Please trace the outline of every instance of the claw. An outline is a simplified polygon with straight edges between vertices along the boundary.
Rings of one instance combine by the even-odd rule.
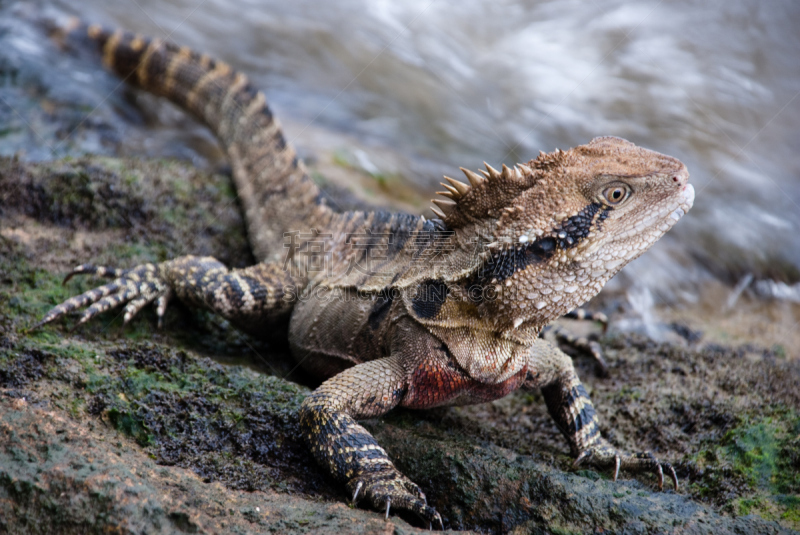
[[[657,463],[657,471],[659,486],[659,490],[663,492],[663,486],[664,478],[663,471],[662,467],[660,463]]]
[[[584,451],[577,457],[573,463],[573,466],[576,467],[580,465],[581,463],[592,455],[592,450],[588,449]]]
[[[434,520],[437,521],[439,526],[443,526],[441,518],[438,512],[434,509],[426,505],[418,509],[414,508],[413,511],[417,516],[423,522],[427,520],[429,523],[429,530],[433,530],[433,524]]]
[[[90,264],[83,264],[76,267],[69,273],[65,277],[62,281],[62,286],[67,284],[68,281],[72,279],[75,275],[82,274],[90,272],[94,269],[94,266]]]
[[[353,478],[348,482],[347,487],[352,494],[352,501],[354,505],[360,496],[363,502],[367,502],[370,507],[382,512],[385,520],[389,520],[392,509],[404,511],[415,514],[424,525],[428,523],[431,530],[436,526],[444,526],[441,517],[435,509],[427,505],[426,497],[418,486],[390,466],[384,472],[367,474]]]
[[[154,264],[145,264],[129,270],[83,264],[74,268],[64,279],[64,284],[77,274],[90,274],[114,279],[108,283],[67,300],[48,311],[42,320],[32,326],[28,331],[34,330],[54,320],[86,306],[72,330],[104,312],[126,303],[123,320],[125,324],[146,305],[158,298],[158,310],[160,323],[170,294],[169,289],[158,277],[157,268]]]
[[[438,524],[439,529],[444,529],[442,518],[438,512],[436,512],[434,517],[436,520]]]
[[[617,482],[621,468],[639,473],[643,472],[655,474],[658,478],[659,490],[663,491],[664,472],[666,468],[677,492],[678,486],[677,474],[670,463],[662,463],[650,452],[635,453],[631,455],[621,454],[609,445],[601,442],[599,446],[585,450],[575,459],[573,466],[576,467],[586,461],[591,459],[591,464],[605,470],[613,462],[613,481]]]
[[[168,289],[165,293],[163,293],[158,297],[156,307],[156,312],[158,320],[157,328],[160,329],[163,327],[163,320],[167,306],[169,300],[171,295],[171,290]]]
[[[43,325],[47,323],[46,321],[42,320],[40,320],[25,330],[24,331],[25,334],[29,334],[43,326]]]
[[[101,266],[95,266],[91,264],[82,264],[73,269],[62,281],[62,285],[66,284],[68,281],[76,275],[89,274],[107,278],[117,278],[124,274],[124,270],[119,270],[119,269]]]
[[[357,485],[353,495],[352,502],[355,504],[359,493],[363,486],[363,482],[359,481]]]
[[[671,478],[673,482],[676,493],[679,489],[678,480],[677,475],[672,465],[668,463],[664,463],[668,468],[669,469]]]

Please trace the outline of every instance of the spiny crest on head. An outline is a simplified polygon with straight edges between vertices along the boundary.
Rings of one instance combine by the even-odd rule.
[[[513,168],[503,165],[502,170],[498,170],[486,163],[486,170],[481,170],[480,174],[467,169],[461,168],[469,182],[468,184],[446,176],[444,177],[447,182],[440,183],[446,190],[437,192],[444,199],[432,199],[435,206],[430,209],[451,228],[456,228],[472,220],[491,215],[493,210],[498,210],[504,206],[503,201],[522,192],[534,184],[536,172],[526,164],[519,164]]]
[[[535,169],[546,170],[563,165],[567,158],[567,152],[561,150],[561,149],[557,149],[551,153],[546,153],[540,150],[538,157],[530,163]]]
[[[485,163],[486,170],[480,170],[480,174],[461,167],[470,184],[445,176],[446,183],[441,183],[445,190],[436,193],[444,198],[431,200],[436,205],[430,208],[438,218],[442,219],[449,228],[457,228],[481,218],[492,217],[499,217],[504,209],[514,204],[514,199],[527,189],[533,186],[543,173],[566,162],[568,154],[564,151],[558,149],[551,153],[540,152],[539,157],[525,164],[518,164],[511,169],[504,164],[500,171]]]

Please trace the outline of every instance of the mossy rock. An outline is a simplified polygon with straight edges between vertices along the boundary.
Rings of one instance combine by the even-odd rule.
[[[417,532],[417,519],[393,517],[387,525],[380,514],[349,506],[342,488],[322,473],[299,440],[296,409],[315,381],[297,372],[278,325],[274,339],[261,341],[239,334],[217,318],[176,305],[168,311],[165,327],[158,331],[153,311],[146,311],[125,327],[115,311],[72,331],[72,319],[27,333],[49,307],[96,284],[90,280],[60,281],[74,265],[89,262],[123,267],[189,253],[214,255],[233,267],[252,262],[228,176],[202,174],[180,163],[88,158],[34,165],[0,160],[0,520],[0,532],[188,531],[275,532]],[[653,476],[628,477],[613,483],[607,473],[575,468],[539,394],[519,392],[492,404],[421,412],[400,410],[366,424],[404,472],[419,484],[451,528],[483,532],[560,533],[620,532],[785,533],[800,526],[797,495],[800,478],[800,369],[761,348],[712,346],[693,350],[634,337],[619,337],[602,341],[612,373],[607,379],[596,378],[589,360],[576,361],[610,440],[627,451],[649,450],[676,466],[683,488],[658,492]]]

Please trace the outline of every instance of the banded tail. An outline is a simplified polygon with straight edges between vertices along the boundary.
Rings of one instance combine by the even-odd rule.
[[[320,192],[296,157],[294,149],[287,144],[278,121],[271,113],[263,93],[255,89],[244,74],[237,72],[225,63],[167,41],[146,38],[121,30],[110,32],[98,26],[74,21],[65,31],[68,36],[84,36],[95,43],[101,52],[105,66],[130,84],[166,98],[196,116],[210,128],[223,145],[231,161],[236,188],[243,207],[251,245],[258,261],[278,260],[285,254],[283,232],[326,226],[334,212],[321,201]]]

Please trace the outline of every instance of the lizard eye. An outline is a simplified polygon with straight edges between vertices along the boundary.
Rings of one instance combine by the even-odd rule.
[[[611,205],[618,205],[628,198],[630,194],[630,190],[626,187],[621,185],[617,185],[605,189],[603,192],[603,196],[606,201]]]

